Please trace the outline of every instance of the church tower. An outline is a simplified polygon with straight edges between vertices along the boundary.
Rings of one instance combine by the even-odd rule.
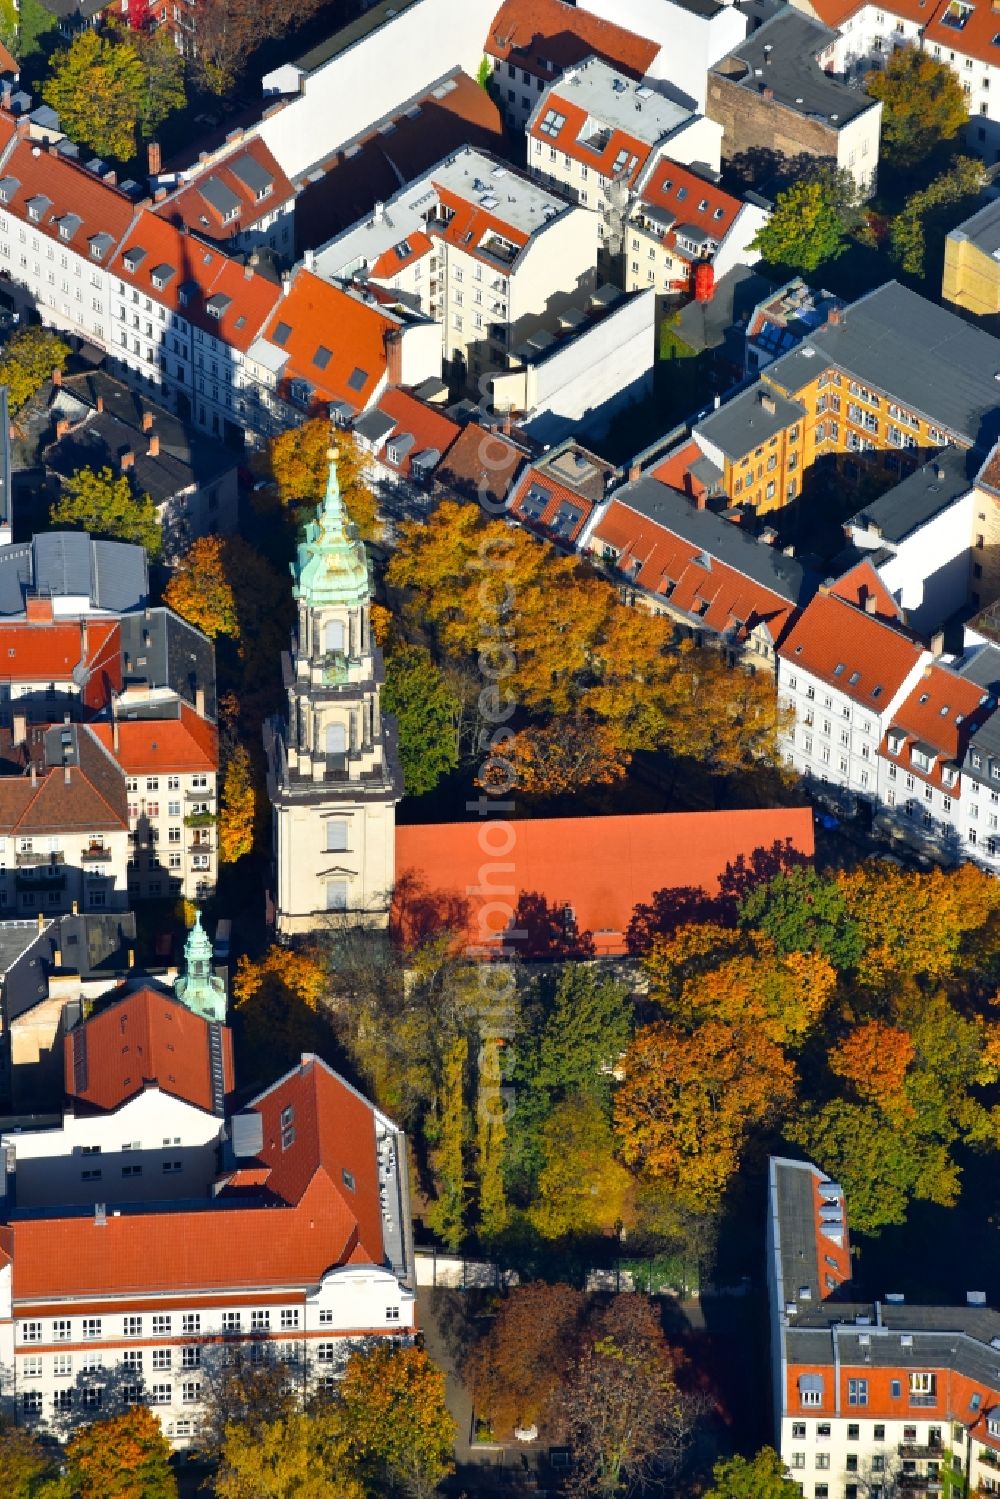
[[[338,482],[335,453],[331,452],[327,493],[314,521],[308,524],[292,568],[298,616],[289,652],[283,656],[284,683],[288,694],[288,717],[265,725],[269,794],[272,805],[275,869],[275,922],[279,937],[286,938],[325,927],[333,920],[376,926],[386,925],[394,877],[395,807],[403,792],[392,721],[382,717],[379,698],[385,675],[381,654],[372,638],[370,622],[371,587],[366,552],[346,518]]]
[[[185,943],[184,956],[185,973],[174,982],[175,997],[188,1008],[210,1022],[225,1023],[227,1003],[226,986],[222,979],[214,974],[212,944],[201,923],[201,914],[199,910]]]

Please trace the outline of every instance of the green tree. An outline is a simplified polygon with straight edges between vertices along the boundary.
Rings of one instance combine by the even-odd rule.
[[[844,893],[836,880],[823,876],[811,866],[796,866],[755,887],[740,903],[738,915],[741,926],[759,930],[769,937],[780,954],[819,952],[840,972],[855,967],[864,947],[858,923],[849,913]]]
[[[18,18],[18,11],[12,0],[0,0],[0,42],[16,56],[19,49]]]
[[[0,1492],[8,1499],[71,1499],[68,1480],[59,1476],[58,1465],[51,1453],[46,1452],[34,1434],[24,1428],[3,1424],[0,1428]]]
[[[954,139],[968,120],[967,101],[957,75],[947,63],[937,61],[927,52],[915,47],[900,47],[893,51],[885,68],[868,74],[867,85],[869,95],[882,102],[881,141],[887,165],[909,170],[922,161],[940,144]]]
[[[864,1233],[875,1233],[885,1226],[904,1222],[909,1201],[920,1187],[925,1153],[911,1134],[876,1106],[835,1099],[818,1108],[810,1107],[788,1131],[789,1137],[799,1143],[819,1166],[843,1185],[849,1206],[852,1230]]]
[[[386,677],[383,699],[384,710],[396,716],[399,733],[399,744],[406,794],[416,796],[427,793],[459,763],[456,724],[458,708],[456,700],[428,650],[422,646],[402,645],[391,651],[386,658]]]
[[[800,1499],[802,1489],[788,1476],[779,1455],[771,1447],[764,1447],[750,1460],[739,1456],[717,1462],[713,1471],[713,1485],[704,1499]]]
[[[170,1448],[157,1417],[142,1404],[131,1407],[122,1414],[84,1426],[71,1437],[65,1450],[69,1476],[79,1499],[177,1499],[177,1483],[170,1461]]]
[[[982,162],[971,157],[958,157],[948,170],[938,176],[923,190],[910,195],[903,209],[892,222],[890,237],[891,256],[905,272],[920,277],[930,274],[935,281],[939,280],[946,232],[968,214],[982,189],[985,174]],[[934,263],[928,268],[928,258],[933,253]]]
[[[138,124],[141,135],[148,139],[171,114],[184,108],[187,102],[184,59],[174,43],[170,27],[157,27],[154,31],[128,33],[132,46],[138,50],[143,72],[143,86],[138,115]]]
[[[466,1200],[464,1155],[466,1135],[466,1113],[464,1101],[465,1073],[468,1056],[468,1040],[462,1035],[455,1038],[445,1053],[436,1124],[433,1130],[434,1144],[432,1159],[438,1194],[427,1210],[427,1225],[439,1235],[449,1249],[455,1250],[461,1242]]]
[[[15,53],[21,65],[23,78],[26,68],[30,68],[35,76],[40,71],[43,53],[48,51],[49,44],[44,39],[56,30],[58,23],[55,14],[44,7],[39,0],[20,0],[18,11],[17,44]]]
[[[492,67],[489,58],[484,55],[478,67],[476,76],[479,86],[485,90],[488,90],[492,75]]]
[[[10,411],[14,413],[21,408],[52,375],[55,369],[63,370],[70,351],[68,345],[55,333],[37,327],[24,329],[12,337],[4,347],[0,363],[0,384],[7,385]]]
[[[539,1037],[533,1083],[551,1092],[555,1090],[585,1092],[606,1101],[610,1092],[612,1066],[628,1046],[633,1026],[633,1008],[627,985],[594,969],[577,964],[564,968],[556,981],[551,1008]]]
[[[528,1211],[529,1221],[544,1238],[561,1238],[568,1235],[596,1235],[608,1233],[628,1217],[627,1205],[633,1183],[629,1172],[614,1159],[614,1140],[607,1114],[593,1094],[571,1095],[553,1109],[541,1131],[542,1166],[538,1178],[535,1199]]]
[[[63,482],[61,497],[50,508],[49,519],[52,526],[86,530],[95,535],[142,545],[154,559],[159,553],[163,535],[150,494],[135,495],[126,474],[115,475],[108,466],[97,472],[89,468],[82,469]]]
[[[219,1499],[333,1499],[366,1499],[365,1489],[352,1472],[353,1462],[342,1431],[338,1410],[331,1404],[308,1411],[291,1410],[270,1420],[249,1424],[237,1422],[227,1424],[214,1491]]]
[[[53,55],[49,76],[42,87],[43,99],[59,114],[62,126],[70,137],[101,154],[127,161],[134,157],[136,146],[136,125],[142,111],[147,88],[142,61],[131,43],[114,40],[89,27],[77,35],[69,47]]]
[[[423,1350],[383,1342],[368,1350],[352,1353],[336,1396],[337,1421],[354,1464],[372,1499],[399,1492],[421,1499],[429,1499],[441,1482],[455,1470],[452,1454],[457,1429],[445,1403],[445,1376]]]
[[[810,273],[845,252],[850,225],[843,189],[836,172],[819,170],[796,182],[777,195],[770,219],[759,230],[752,244],[767,262]]]
[[[479,1225],[481,1233],[486,1240],[493,1238],[505,1228],[509,1217],[504,1180],[504,1157],[507,1134],[500,1057],[502,1044],[499,1038],[483,1038],[479,1055],[476,1124],[477,1150],[477,1166],[479,1182]]]

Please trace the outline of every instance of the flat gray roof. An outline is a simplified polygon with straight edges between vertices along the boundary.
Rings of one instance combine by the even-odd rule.
[[[598,122],[624,132],[651,146],[693,118],[691,111],[658,93],[647,84],[635,81],[597,57],[591,57],[581,65],[570,69],[554,82],[551,92],[584,110]]]
[[[978,461],[970,451],[947,446],[939,454],[850,518],[846,525],[866,530],[875,524],[884,540],[897,545],[969,491],[975,479]]]
[[[761,94],[766,87],[771,90],[777,102],[809,118],[819,120],[835,130],[869,110],[878,107],[877,102],[861,90],[856,90],[828,75],[818,61],[818,56],[835,43],[837,33],[792,6],[787,6],[762,25],[711,70],[753,93]],[[742,75],[733,69],[733,59],[746,65]]]
[[[993,200],[949,232],[948,239],[970,241],[980,250],[996,259],[1000,259],[1000,200]]]
[[[1000,340],[892,280],[842,310],[838,323],[828,323],[767,368],[767,376],[793,392],[814,380],[824,364],[836,364],[864,385],[891,396],[899,404],[984,452],[1000,438]]]
[[[738,460],[807,414],[805,407],[797,401],[787,399],[759,382],[722,405],[702,421],[696,424],[693,430],[696,438],[701,436],[715,445],[731,460]]]

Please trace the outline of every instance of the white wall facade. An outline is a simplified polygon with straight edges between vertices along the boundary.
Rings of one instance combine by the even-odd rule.
[[[110,348],[110,317],[112,279],[104,262],[111,259],[111,249],[100,259],[83,255],[71,247],[35,230],[16,215],[0,208],[0,266],[8,271],[12,280],[25,287],[36,304],[43,323],[78,335]]]
[[[708,69],[742,42],[747,34],[747,19],[733,5],[727,5],[713,17],[700,16],[671,0],[586,0],[583,9],[658,43],[661,49],[649,69],[648,79],[667,83],[691,99],[699,111],[705,108]]]
[[[299,76],[291,67],[263,77],[264,93],[300,86],[301,94],[261,123],[258,132],[287,175],[295,177],[368,129],[371,125],[420,93],[455,66],[475,77],[484,54],[484,42],[497,9],[495,0],[421,0],[308,76]]]
[[[899,606],[906,611],[908,625],[918,633],[929,634],[966,603],[968,595],[969,561],[975,491],[971,490],[899,543],[889,543],[875,532],[847,527],[852,542],[861,549],[892,549],[893,555],[876,567],[877,572]]]
[[[127,786],[131,850],[128,871],[128,890],[130,898],[139,899],[182,895],[189,899],[205,899],[215,887],[217,876],[217,773],[208,770],[128,777]],[[200,819],[196,826],[190,822],[191,817]]]

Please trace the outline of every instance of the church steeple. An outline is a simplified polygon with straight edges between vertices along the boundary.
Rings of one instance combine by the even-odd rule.
[[[194,923],[185,942],[184,959],[185,973],[176,980],[174,987],[176,997],[188,1008],[210,1021],[226,1022],[226,991],[224,982],[212,972],[212,943],[202,925],[201,912],[197,910]]]
[[[370,578],[365,550],[346,514],[340,489],[337,467],[337,449],[329,449],[329,472],[326,494],[315,519],[308,523],[291,569],[294,581],[293,597],[308,609],[339,607],[356,608],[368,599],[370,592]]]

